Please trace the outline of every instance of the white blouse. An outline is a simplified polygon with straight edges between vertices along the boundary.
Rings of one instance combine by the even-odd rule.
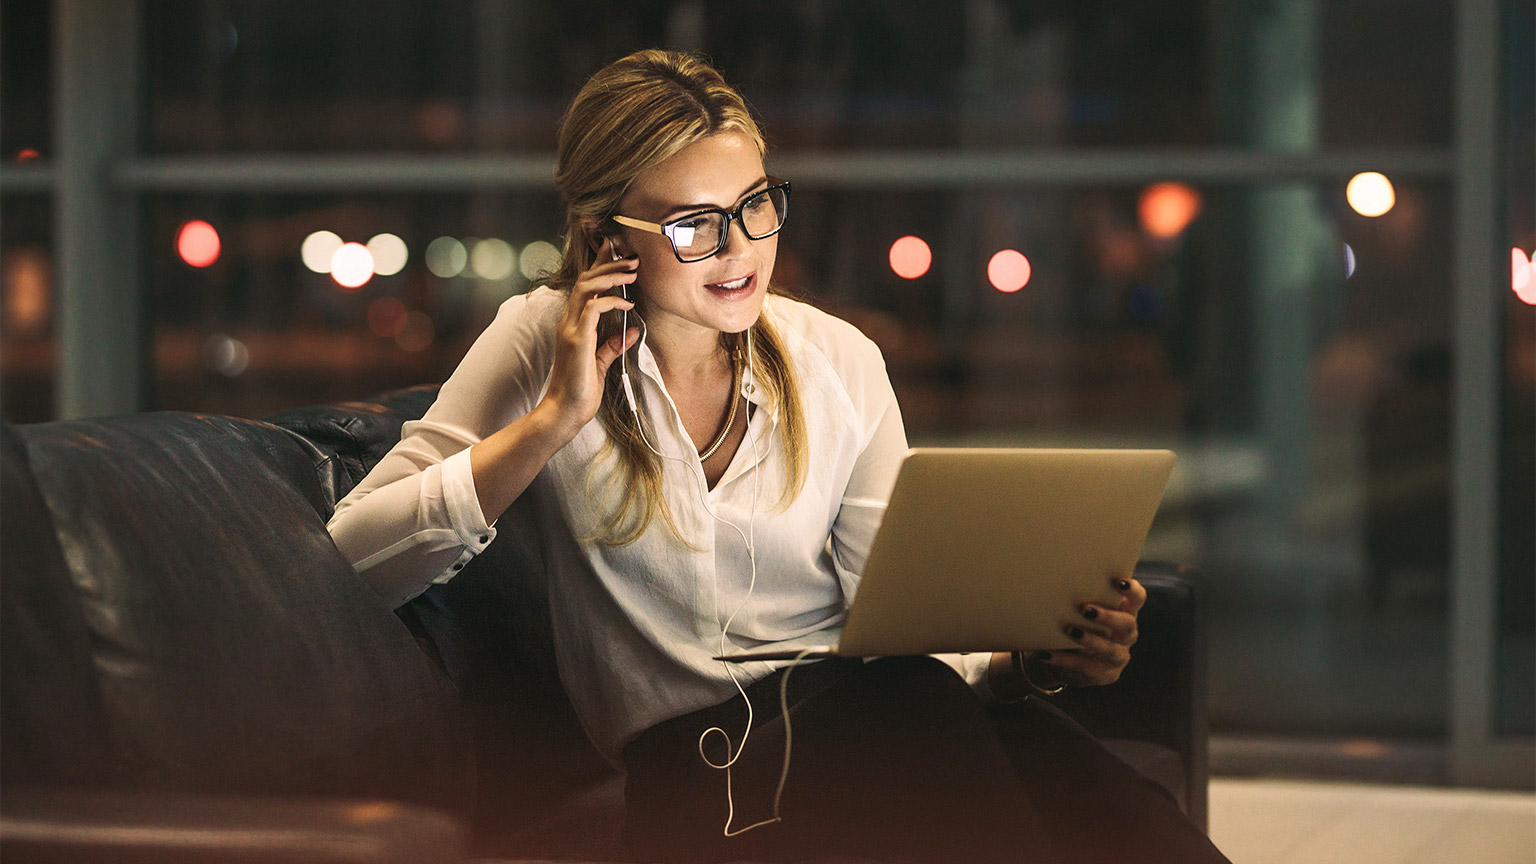
[[[616,547],[590,540],[620,497],[622,478],[613,454],[599,457],[607,434],[595,419],[547,463],[532,484],[548,576],[556,656],[561,679],[591,739],[614,762],[626,742],[659,721],[723,702],[737,693],[726,664],[710,658],[733,647],[834,645],[908,443],[880,350],[852,325],[803,303],[770,294],[763,310],[775,322],[798,379],[809,445],[805,487],[785,508],[780,506],[786,471],[776,409],[756,387],[748,433],[716,486],[708,490],[699,458],[664,385],[655,358],[643,342],[630,369],[648,440],[663,454],[663,491],[684,545],[658,514],[635,542]],[[337,507],[328,527],[338,547],[362,576],[396,606],[456,573],[496,537],[479,508],[467,449],[531,410],[546,391],[565,294],[543,288],[507,300],[420,420],[404,424],[401,441]],[[987,655],[944,657],[980,688]],[[734,668],[743,685],[787,663],[759,661]],[[755,544],[756,581],[747,545]]]

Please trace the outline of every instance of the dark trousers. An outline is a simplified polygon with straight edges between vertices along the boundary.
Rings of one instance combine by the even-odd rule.
[[[790,675],[791,765],[780,807],[781,820],[730,838],[722,836],[728,814],[726,772],[710,767],[699,757],[699,735],[714,725],[727,731],[733,748],[739,746],[748,715],[741,698],[657,724],[626,747],[626,841],[637,858],[660,861],[790,860],[847,856],[914,862],[1220,862],[1227,861],[1183,815],[1170,794],[1114,757],[1069,717],[1036,699],[1005,706],[985,706],[952,668],[929,657],[906,657],[873,661],[829,660],[800,666]],[[733,830],[770,818],[783,758],[784,724],[779,701],[780,672],[746,688],[756,716],[746,746],[732,769]],[[727,759],[724,739],[714,734],[704,741],[712,762]]]

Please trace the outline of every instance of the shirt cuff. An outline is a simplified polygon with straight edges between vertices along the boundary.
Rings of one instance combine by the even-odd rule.
[[[445,504],[451,526],[471,557],[483,550],[496,536],[496,530],[487,524],[481,509],[472,474],[469,448],[465,448],[441,462],[441,480]]]

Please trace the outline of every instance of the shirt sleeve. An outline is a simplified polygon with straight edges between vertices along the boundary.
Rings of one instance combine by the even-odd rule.
[[[448,581],[493,540],[497,532],[483,517],[471,469],[469,447],[531,410],[547,372],[549,351],[544,345],[525,294],[505,302],[494,321],[476,341],[423,417],[402,426],[402,439],[338,505],[327,526],[337,546],[358,573],[395,608],[435,583]]]
[[[866,438],[853,469],[834,523],[830,543],[835,568],[845,597],[852,602],[877,529],[883,516],[908,446],[901,414],[883,362],[877,355],[874,364],[866,364],[862,400],[855,398],[855,411],[863,407],[865,417],[873,416],[874,422],[867,425]],[[991,655],[983,653],[934,655],[958,672],[984,700],[994,701],[985,679]]]

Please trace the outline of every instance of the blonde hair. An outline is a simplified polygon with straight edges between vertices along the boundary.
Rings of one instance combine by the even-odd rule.
[[[602,227],[635,177],[696,141],[721,132],[738,132],[750,138],[763,156],[767,144],[741,96],[706,62],[688,54],[653,49],[637,52],[612,63],[595,73],[578,93],[561,122],[557,150],[556,185],[566,205],[562,260],[547,285],[568,292],[583,272],[593,266],[596,252],[587,240]],[[598,530],[590,539],[613,545],[629,544],[642,535],[658,511],[674,536],[689,547],[662,495],[662,461],[642,439],[620,384],[620,362],[610,367],[598,416],[609,436],[602,455],[616,454],[621,471],[607,475],[624,486],[619,506],[598,518]],[[777,411],[787,470],[780,506],[787,507],[804,485],[808,448],[805,421],[791,360],[765,309],[752,328],[753,363],[757,384]],[[744,364],[749,341],[744,333],[721,333],[722,348]],[[599,331],[600,343],[618,332],[618,322],[603,321]],[[589,468],[587,498],[593,501],[593,470]]]

